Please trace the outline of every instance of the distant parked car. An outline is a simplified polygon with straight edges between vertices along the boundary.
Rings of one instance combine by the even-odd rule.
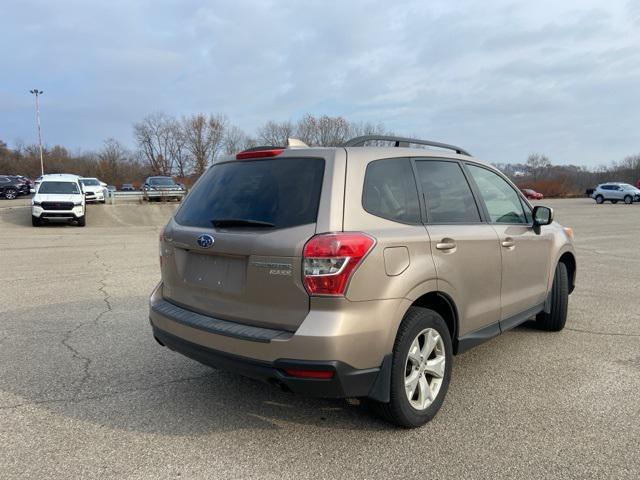
[[[126,184],[122,184],[121,191],[135,191],[135,189],[133,185],[129,183],[124,183]]]
[[[601,204],[607,201],[611,201],[611,203],[615,204],[619,201],[624,201],[625,204],[631,204],[635,201],[640,201],[640,189],[626,183],[610,182],[608,183],[598,185],[592,194],[591,197],[595,199],[596,203]]]
[[[33,197],[31,210],[32,220],[32,226],[39,227],[43,222],[54,221],[76,222],[77,226],[84,227],[86,223],[86,200],[78,176],[66,174],[52,174],[42,177],[37,192]]]
[[[105,203],[106,199],[106,183],[100,181],[96,178],[81,178],[80,181],[83,187],[87,202],[96,202]]]
[[[9,200],[12,200],[16,198],[21,194],[21,190],[22,186],[18,181],[8,176],[0,176],[0,196],[1,196]]]
[[[153,176],[146,179],[143,185],[143,199],[147,201],[165,199],[169,200],[174,199],[179,200],[186,194],[186,189],[172,178],[167,176]]]
[[[524,188],[526,189],[521,189],[522,193],[526,196],[527,199],[532,200],[540,200],[544,198],[543,194],[540,193],[532,189]]]
[[[4,175],[13,180],[15,180],[19,188],[19,195],[28,195],[32,187],[33,183],[30,179],[21,175]]]

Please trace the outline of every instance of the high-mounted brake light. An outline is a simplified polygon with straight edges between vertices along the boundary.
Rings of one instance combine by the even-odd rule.
[[[340,232],[315,235],[305,245],[303,255],[303,277],[306,290],[311,295],[324,295],[339,296],[343,295],[353,273],[364,258],[375,245],[375,239],[361,232]]]
[[[274,157],[281,154],[285,149],[265,149],[263,150],[251,150],[240,152],[236,154],[236,159],[240,160],[245,159],[249,159],[270,157]]]

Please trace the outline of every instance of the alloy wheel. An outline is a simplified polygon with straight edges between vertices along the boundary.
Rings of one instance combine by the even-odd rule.
[[[446,358],[443,338],[435,329],[427,328],[417,335],[410,346],[405,365],[405,391],[410,404],[417,410],[424,410],[430,406],[438,395],[444,379]]]

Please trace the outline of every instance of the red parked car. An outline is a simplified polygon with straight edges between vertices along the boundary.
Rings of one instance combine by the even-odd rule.
[[[534,200],[540,200],[544,198],[543,194],[539,193],[534,190],[525,188],[526,189],[521,189],[521,190],[526,197],[527,199]]]

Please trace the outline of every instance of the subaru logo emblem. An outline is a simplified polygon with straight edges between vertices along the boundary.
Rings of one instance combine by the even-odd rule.
[[[210,248],[214,243],[214,239],[211,235],[205,234],[201,234],[197,239],[197,243],[200,247],[205,248]]]

